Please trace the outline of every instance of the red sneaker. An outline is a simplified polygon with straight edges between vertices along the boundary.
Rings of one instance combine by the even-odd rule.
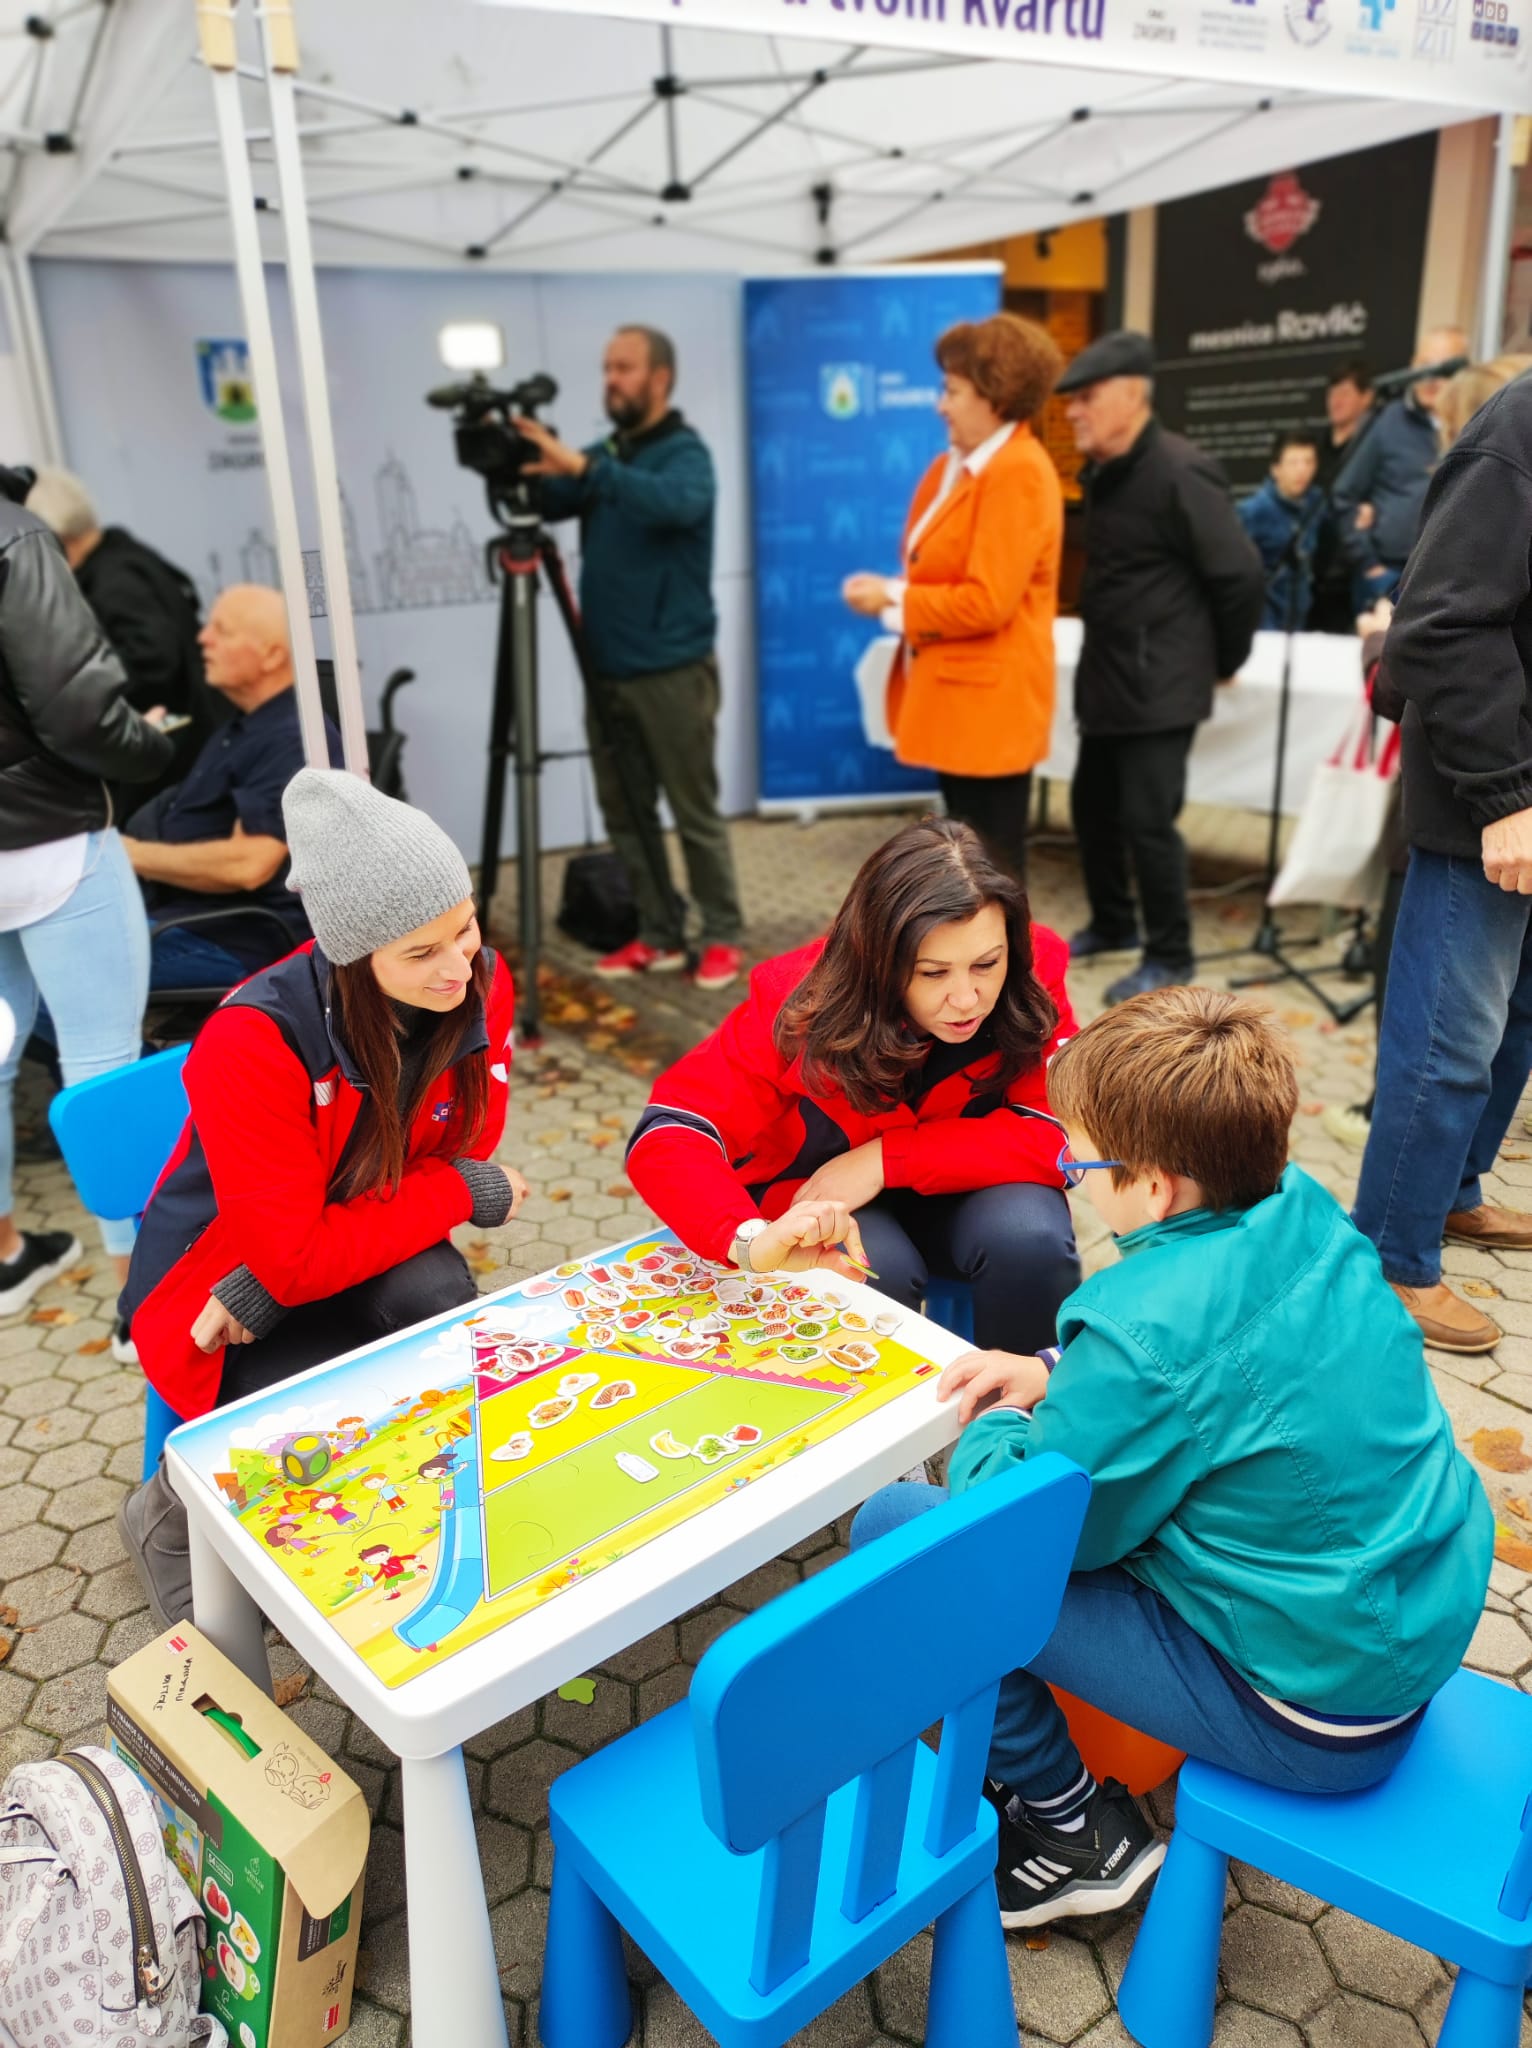
[[[684,951],[655,949],[639,939],[596,961],[592,972],[603,978],[623,978],[646,972],[664,973],[677,971],[684,966],[686,957]]]
[[[704,948],[693,978],[695,986],[702,989],[715,990],[727,987],[738,978],[743,968],[743,953],[738,947],[714,944]]]

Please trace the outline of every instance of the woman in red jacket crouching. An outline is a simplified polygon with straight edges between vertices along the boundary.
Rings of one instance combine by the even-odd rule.
[[[660,1079],[628,1146],[628,1174],[643,1199],[697,1254],[759,1272],[825,1265],[852,1272],[838,1245],[865,1256],[883,1293],[916,1307],[932,1274],[972,1283],[977,1345],[1034,1351],[1053,1342],[1055,1312],[1080,1275],[1059,1161],[1064,1135],[1046,1111],[1045,1064],[1075,1026],[1063,980],[1068,948],[1053,932],[1031,925],[1022,886],[991,861],[975,831],[955,821],[930,818],[900,831],[864,863],[826,939],[757,967],[747,1001]]]
[[[179,1415],[190,1418],[475,1297],[474,1279],[447,1234],[460,1223],[493,1228],[514,1214],[527,1190],[520,1176],[491,1162],[506,1116],[515,996],[505,962],[481,946],[468,873],[457,848],[429,818],[344,772],[305,769],[288,785],[283,805],[292,876],[317,940],[259,973],[232,993],[202,1028],[183,1069],[191,1114],[144,1215],[121,1303],[148,1378]],[[185,1515],[161,1470],[121,1508],[119,1526],[162,1627],[188,1617],[191,1608]]]

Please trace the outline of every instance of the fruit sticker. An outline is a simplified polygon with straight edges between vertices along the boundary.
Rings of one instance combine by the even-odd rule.
[[[215,1878],[210,1875],[205,1882],[202,1895],[204,1903],[212,1914],[217,1918],[227,1922],[231,1913],[231,1902],[217,1883]]]
[[[752,1446],[761,1440],[762,1432],[757,1426],[743,1423],[734,1426],[728,1433],[727,1441],[740,1448]]]
[[[216,1954],[219,1967],[232,1989],[238,1994],[243,1995],[248,1972],[244,1960],[235,1949],[225,1934],[220,1933],[216,1945]]]
[[[258,1960],[261,1952],[260,1943],[248,1921],[242,1913],[236,1913],[232,1921],[229,1938],[248,1962],[252,1964]]]
[[[650,1447],[659,1457],[675,1460],[687,1458],[692,1455],[691,1447],[679,1441],[668,1429],[663,1429],[650,1438]]]

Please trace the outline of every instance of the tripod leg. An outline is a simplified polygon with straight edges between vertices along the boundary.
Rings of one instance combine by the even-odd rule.
[[[488,749],[488,765],[483,817],[478,898],[481,927],[488,929],[490,909],[498,882],[506,773],[510,753],[514,701],[512,681],[512,620],[514,575],[510,555],[502,550],[498,558],[502,574],[501,607],[498,627],[496,665]]]

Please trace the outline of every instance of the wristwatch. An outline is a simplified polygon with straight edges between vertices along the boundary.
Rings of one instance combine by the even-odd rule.
[[[768,1221],[761,1217],[755,1217],[744,1221],[738,1228],[730,1245],[730,1256],[733,1263],[742,1271],[751,1272],[755,1271],[750,1254],[750,1244],[768,1229]]]

